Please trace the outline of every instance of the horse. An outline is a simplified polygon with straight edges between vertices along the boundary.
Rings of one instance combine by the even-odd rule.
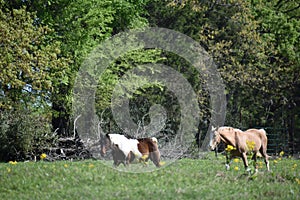
[[[238,129],[230,127],[220,127],[218,128],[212,127],[211,136],[209,146],[211,150],[215,150],[217,146],[222,140],[226,145],[230,145],[231,149],[226,149],[230,151],[230,159],[226,153],[226,168],[229,169],[231,161],[233,157],[242,157],[245,169],[248,171],[251,171],[248,167],[247,152],[253,152],[252,158],[255,163],[255,170],[257,173],[258,167],[256,162],[257,160],[257,154],[260,153],[264,158],[267,170],[269,171],[269,164],[267,152],[267,140],[266,131],[263,129],[249,129],[245,131]]]
[[[150,159],[154,163],[156,167],[161,167],[160,158],[160,152],[158,148],[158,142],[155,137],[149,138],[129,138],[123,135],[119,134],[106,134],[105,137],[101,136],[101,155],[104,156],[107,150],[111,149],[115,167],[122,163],[126,166],[133,162],[135,158],[142,162],[146,162]]]

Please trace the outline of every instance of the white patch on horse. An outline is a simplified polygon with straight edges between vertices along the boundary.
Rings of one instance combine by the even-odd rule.
[[[130,152],[134,153],[134,155],[138,158],[142,157],[142,155],[138,149],[138,140],[134,139],[129,139],[124,136],[125,135],[115,134],[109,134],[110,139],[112,143],[112,144],[117,145],[119,149],[123,152],[126,157],[128,156]]]
[[[134,139],[129,139],[128,142],[129,142],[129,146],[134,155],[138,158],[142,157],[142,155],[138,149],[138,142],[139,144],[138,140]]]
[[[109,134],[110,139],[112,143],[113,144],[118,146],[118,147],[125,155],[127,157],[131,150],[131,146],[129,144],[128,140],[124,135],[116,134]]]

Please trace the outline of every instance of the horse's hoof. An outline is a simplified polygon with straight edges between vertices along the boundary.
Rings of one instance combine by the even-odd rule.
[[[226,166],[225,164],[226,170],[230,170],[230,165],[226,164]]]
[[[251,168],[247,168],[246,171],[250,176],[251,173]]]

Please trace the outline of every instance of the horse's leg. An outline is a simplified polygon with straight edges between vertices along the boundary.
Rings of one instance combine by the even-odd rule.
[[[131,158],[131,153],[129,153],[125,158],[124,166],[125,164],[125,166],[129,166],[129,165]]]
[[[266,148],[263,148],[263,146],[260,150],[260,152],[264,158],[265,163],[267,168],[267,171],[270,171],[269,167],[269,163],[268,159],[269,157],[266,152]]]
[[[266,155],[265,158],[265,162],[267,169],[267,171],[270,171],[268,157],[268,155]]]
[[[122,156],[119,161],[120,163],[118,164],[122,163],[125,167],[129,166],[129,164],[130,156],[122,157],[124,156]]]
[[[147,154],[147,156],[144,160],[146,166],[148,164],[149,158],[152,162],[152,157],[153,157],[151,152],[150,151],[148,156]]]
[[[136,156],[135,156],[133,152],[130,152],[129,164],[130,164],[134,161]]]
[[[255,173],[256,172],[258,172],[257,157],[257,152],[253,152],[252,160],[254,160]]]
[[[247,172],[250,172],[251,170],[252,169],[248,168],[248,164],[246,152],[245,152],[241,153],[241,154],[244,165],[245,168]]]
[[[229,156],[227,152],[226,155],[226,164],[225,165],[227,171],[228,169],[229,171],[230,167],[231,162],[232,164],[233,152],[230,152],[230,154]]]
[[[155,165],[157,167],[161,167],[160,160],[160,155],[159,151],[153,151],[155,152],[150,152],[150,156],[149,156],[152,161]]]
[[[114,167],[118,167],[121,163],[121,161],[119,160],[114,160],[114,165],[113,163]]]
[[[113,161],[114,161],[113,166],[116,167],[120,164],[118,160],[116,152],[114,150],[112,151]]]
[[[139,161],[141,162],[146,166],[147,166],[147,162],[149,158],[149,154],[148,153],[144,153],[142,156],[143,157],[140,157]],[[151,154],[150,153],[150,155],[151,155]]]
[[[152,159],[151,153],[150,152],[149,156],[145,159],[145,162],[148,162],[150,158],[151,161]]]
[[[230,159],[227,153],[226,154],[226,163],[225,164],[226,170],[229,170],[230,168],[230,162],[229,161]],[[231,157],[231,156],[230,155],[230,157]]]
[[[124,165],[124,161],[120,160],[117,158],[114,160],[114,167],[118,167],[122,162]]]

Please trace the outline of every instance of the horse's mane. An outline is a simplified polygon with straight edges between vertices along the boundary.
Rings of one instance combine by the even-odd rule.
[[[106,136],[107,137],[109,138],[109,135],[113,135],[111,134],[115,135],[119,135],[120,137],[124,137],[128,139],[138,139],[134,137],[125,133],[120,134],[122,133],[107,133]]]
[[[133,136],[126,133],[122,133],[122,136],[123,134],[126,138],[131,139],[137,139],[137,138]]]
[[[219,127],[218,130],[218,131],[222,131],[226,130],[231,131],[237,131],[242,132],[242,130],[228,126],[221,126],[223,127]]]

